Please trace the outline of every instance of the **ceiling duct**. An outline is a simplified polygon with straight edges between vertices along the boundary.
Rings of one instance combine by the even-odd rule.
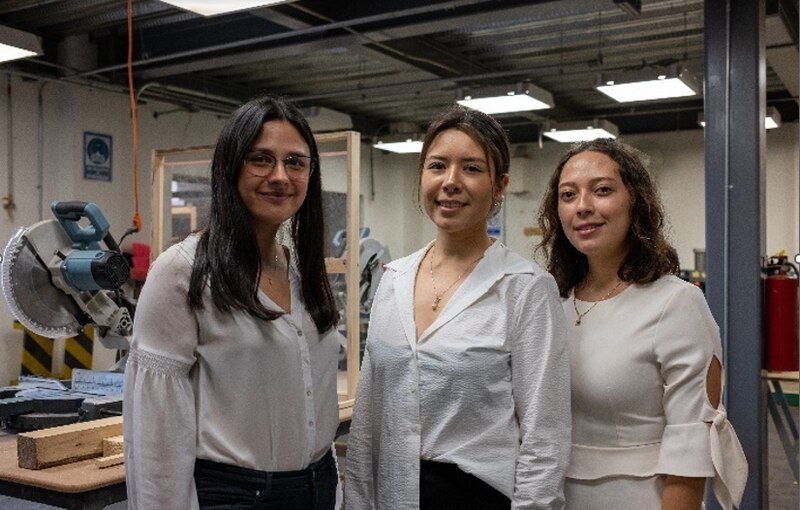
[[[615,5],[625,12],[629,15],[635,17],[641,16],[641,0],[614,0]]]

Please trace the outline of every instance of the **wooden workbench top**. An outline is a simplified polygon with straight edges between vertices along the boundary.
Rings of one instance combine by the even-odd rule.
[[[39,470],[31,470],[18,467],[16,440],[16,435],[1,435],[0,440],[0,480],[18,483],[64,493],[80,493],[123,482],[125,477],[124,464],[101,469],[95,465],[94,459],[90,459]]]

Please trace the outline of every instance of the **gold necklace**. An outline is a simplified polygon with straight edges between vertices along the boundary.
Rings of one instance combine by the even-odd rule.
[[[435,296],[431,307],[432,311],[436,311],[437,310],[442,297],[459,281],[464,277],[467,272],[483,258],[483,253],[466,267],[452,283],[441,293],[437,293],[436,288],[436,284],[433,269],[433,260],[435,257],[435,247],[436,241],[434,240],[431,249],[432,253],[431,254],[429,271],[431,278],[434,296]]]
[[[278,250],[276,247],[276,250],[274,260],[274,264],[272,272],[277,274],[278,270]],[[273,281],[269,273],[265,275],[267,276],[266,277],[270,286],[274,285],[273,284]]]
[[[591,311],[601,302],[606,300],[610,298],[613,293],[618,289],[623,282],[621,279],[603,298],[599,300],[594,302],[585,312],[581,313],[578,310],[576,300],[576,291],[573,291],[573,304],[577,317],[575,323],[576,327],[580,325],[583,317],[584,317]]]

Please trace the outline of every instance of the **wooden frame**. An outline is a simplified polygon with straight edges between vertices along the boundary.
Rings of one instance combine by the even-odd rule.
[[[171,207],[171,215],[173,219],[177,216],[184,216],[188,217],[189,223],[189,230],[184,234],[189,234],[197,229],[197,207],[193,205],[187,205],[185,206],[179,206]],[[172,233],[174,238],[175,235],[174,228]],[[183,235],[183,232],[179,233]]]
[[[198,146],[196,147],[178,148],[159,150],[153,150],[151,160],[151,212],[152,216],[151,231],[151,263],[162,252],[166,249],[163,230],[162,229],[167,215],[172,213],[173,207],[169,205],[169,214],[167,209],[168,202],[166,197],[170,196],[170,189],[165,181],[165,169],[168,167],[210,164],[214,146]],[[167,161],[171,157],[176,157],[175,161]]]
[[[347,417],[351,416],[360,369],[360,327],[359,298],[360,290],[359,243],[351,241],[359,239],[360,213],[360,134],[354,130],[316,135],[317,143],[342,142],[346,145],[345,151],[339,152],[320,153],[320,159],[329,156],[346,157],[347,165],[347,196],[346,229],[347,240],[345,257],[341,259],[326,258],[326,267],[329,273],[344,273],[346,280],[346,310],[347,338],[346,342],[347,356],[347,371],[345,392],[339,391],[340,414],[347,413]]]
[[[330,273],[345,274],[346,286],[346,312],[347,336],[346,340],[347,356],[347,371],[344,379],[339,381],[338,393],[341,420],[350,420],[360,369],[360,328],[359,299],[360,291],[359,242],[347,242],[345,256],[341,258],[326,258],[326,270]],[[183,207],[169,207],[170,185],[165,178],[168,167],[210,164],[213,146],[194,147],[160,150],[154,150],[152,154],[152,229],[151,262],[167,247],[163,229],[169,214],[184,211]],[[333,157],[342,157],[346,158],[347,174],[346,234],[348,240],[358,240],[360,221],[360,134],[354,130],[314,135],[318,144],[342,144],[343,150],[320,152],[320,158]]]

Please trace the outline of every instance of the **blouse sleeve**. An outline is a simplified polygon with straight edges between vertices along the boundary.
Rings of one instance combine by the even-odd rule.
[[[706,384],[707,373],[713,357],[722,360],[721,344],[718,328],[699,288],[685,285],[671,297],[660,318],[653,346],[664,382],[664,409],[666,420],[657,469],[659,473],[690,477],[713,477],[712,486],[718,499],[725,509],[740,503],[747,475],[747,464],[742,448],[721,404],[715,409],[708,400]]]
[[[515,320],[511,341],[511,360],[512,388],[520,430],[520,448],[517,461],[512,509],[564,509],[563,485],[571,443],[570,383],[565,320],[554,280],[547,274],[531,279],[519,298],[513,311]]]
[[[192,265],[175,246],[163,254],[153,265],[139,299],[134,322],[133,340],[125,372],[123,419],[127,489],[130,508],[196,509],[198,505],[193,476],[196,448],[196,427],[195,398],[189,371],[195,362],[194,353],[197,342],[197,326],[195,318],[187,303],[188,283]]]

